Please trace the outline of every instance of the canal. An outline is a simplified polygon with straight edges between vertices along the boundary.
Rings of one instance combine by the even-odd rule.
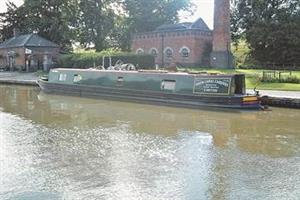
[[[270,112],[238,112],[186,109],[82,98],[65,96],[48,95],[40,92],[38,88],[0,85],[0,199],[88,199],[161,200],[159,199],[186,200],[211,199],[300,199],[300,110],[282,109],[275,108]]]

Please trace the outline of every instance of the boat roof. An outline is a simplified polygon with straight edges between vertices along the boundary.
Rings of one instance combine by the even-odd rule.
[[[118,73],[122,73],[141,74],[160,74],[177,75],[181,75],[188,76],[186,75],[193,76],[220,76],[231,77],[238,74],[222,74],[218,73],[200,72],[172,72],[164,70],[143,70],[133,71],[129,71],[119,70],[121,71],[115,70],[102,70],[93,68],[85,69],[81,69],[63,68],[57,68],[50,70],[54,72],[57,71],[67,71],[71,72],[78,71],[82,72],[91,71],[108,73],[109,72]]]

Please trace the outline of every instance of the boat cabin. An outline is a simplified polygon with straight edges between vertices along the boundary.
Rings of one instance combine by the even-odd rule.
[[[82,85],[112,88],[135,91],[148,91],[162,93],[169,93],[189,95],[221,96],[228,96],[243,95],[246,93],[245,80],[245,74],[220,74],[198,73],[193,73],[179,72],[173,73],[165,71],[142,70],[138,71],[126,71],[104,70],[88,69],[90,70],[72,69],[54,69],[49,72],[48,81],[52,83],[72,85]]]

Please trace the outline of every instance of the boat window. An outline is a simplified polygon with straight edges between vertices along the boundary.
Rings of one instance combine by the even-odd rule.
[[[230,87],[231,87],[230,95],[231,94],[235,94],[236,89],[236,85],[234,77],[232,80],[232,83]]]
[[[122,77],[118,77],[117,82],[117,86],[123,86],[124,78]]]
[[[81,81],[82,80],[82,76],[78,74],[75,74],[74,77],[73,82],[76,83]]]
[[[59,77],[59,81],[66,81],[67,75],[68,74],[60,74]]]
[[[235,75],[234,78],[235,91],[232,91],[236,94],[245,94],[246,92],[245,79],[245,75],[241,74],[237,74],[239,75]]]
[[[176,81],[174,80],[163,80],[161,84],[161,89],[164,90],[168,90],[175,91]]]

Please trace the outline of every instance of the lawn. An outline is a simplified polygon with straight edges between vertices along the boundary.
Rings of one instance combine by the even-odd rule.
[[[251,69],[247,70],[243,69],[235,69],[231,70],[225,69],[217,69],[197,68],[188,68],[189,71],[200,71],[198,72],[204,71],[214,73],[221,73],[225,74],[236,73],[242,73],[246,75],[246,85],[247,89],[252,89],[255,87],[259,90],[274,90],[293,91],[300,91],[300,84],[286,83],[264,83],[259,80],[262,76],[264,70],[255,70]],[[291,76],[294,76],[298,78],[300,78],[300,71],[293,71]]]

